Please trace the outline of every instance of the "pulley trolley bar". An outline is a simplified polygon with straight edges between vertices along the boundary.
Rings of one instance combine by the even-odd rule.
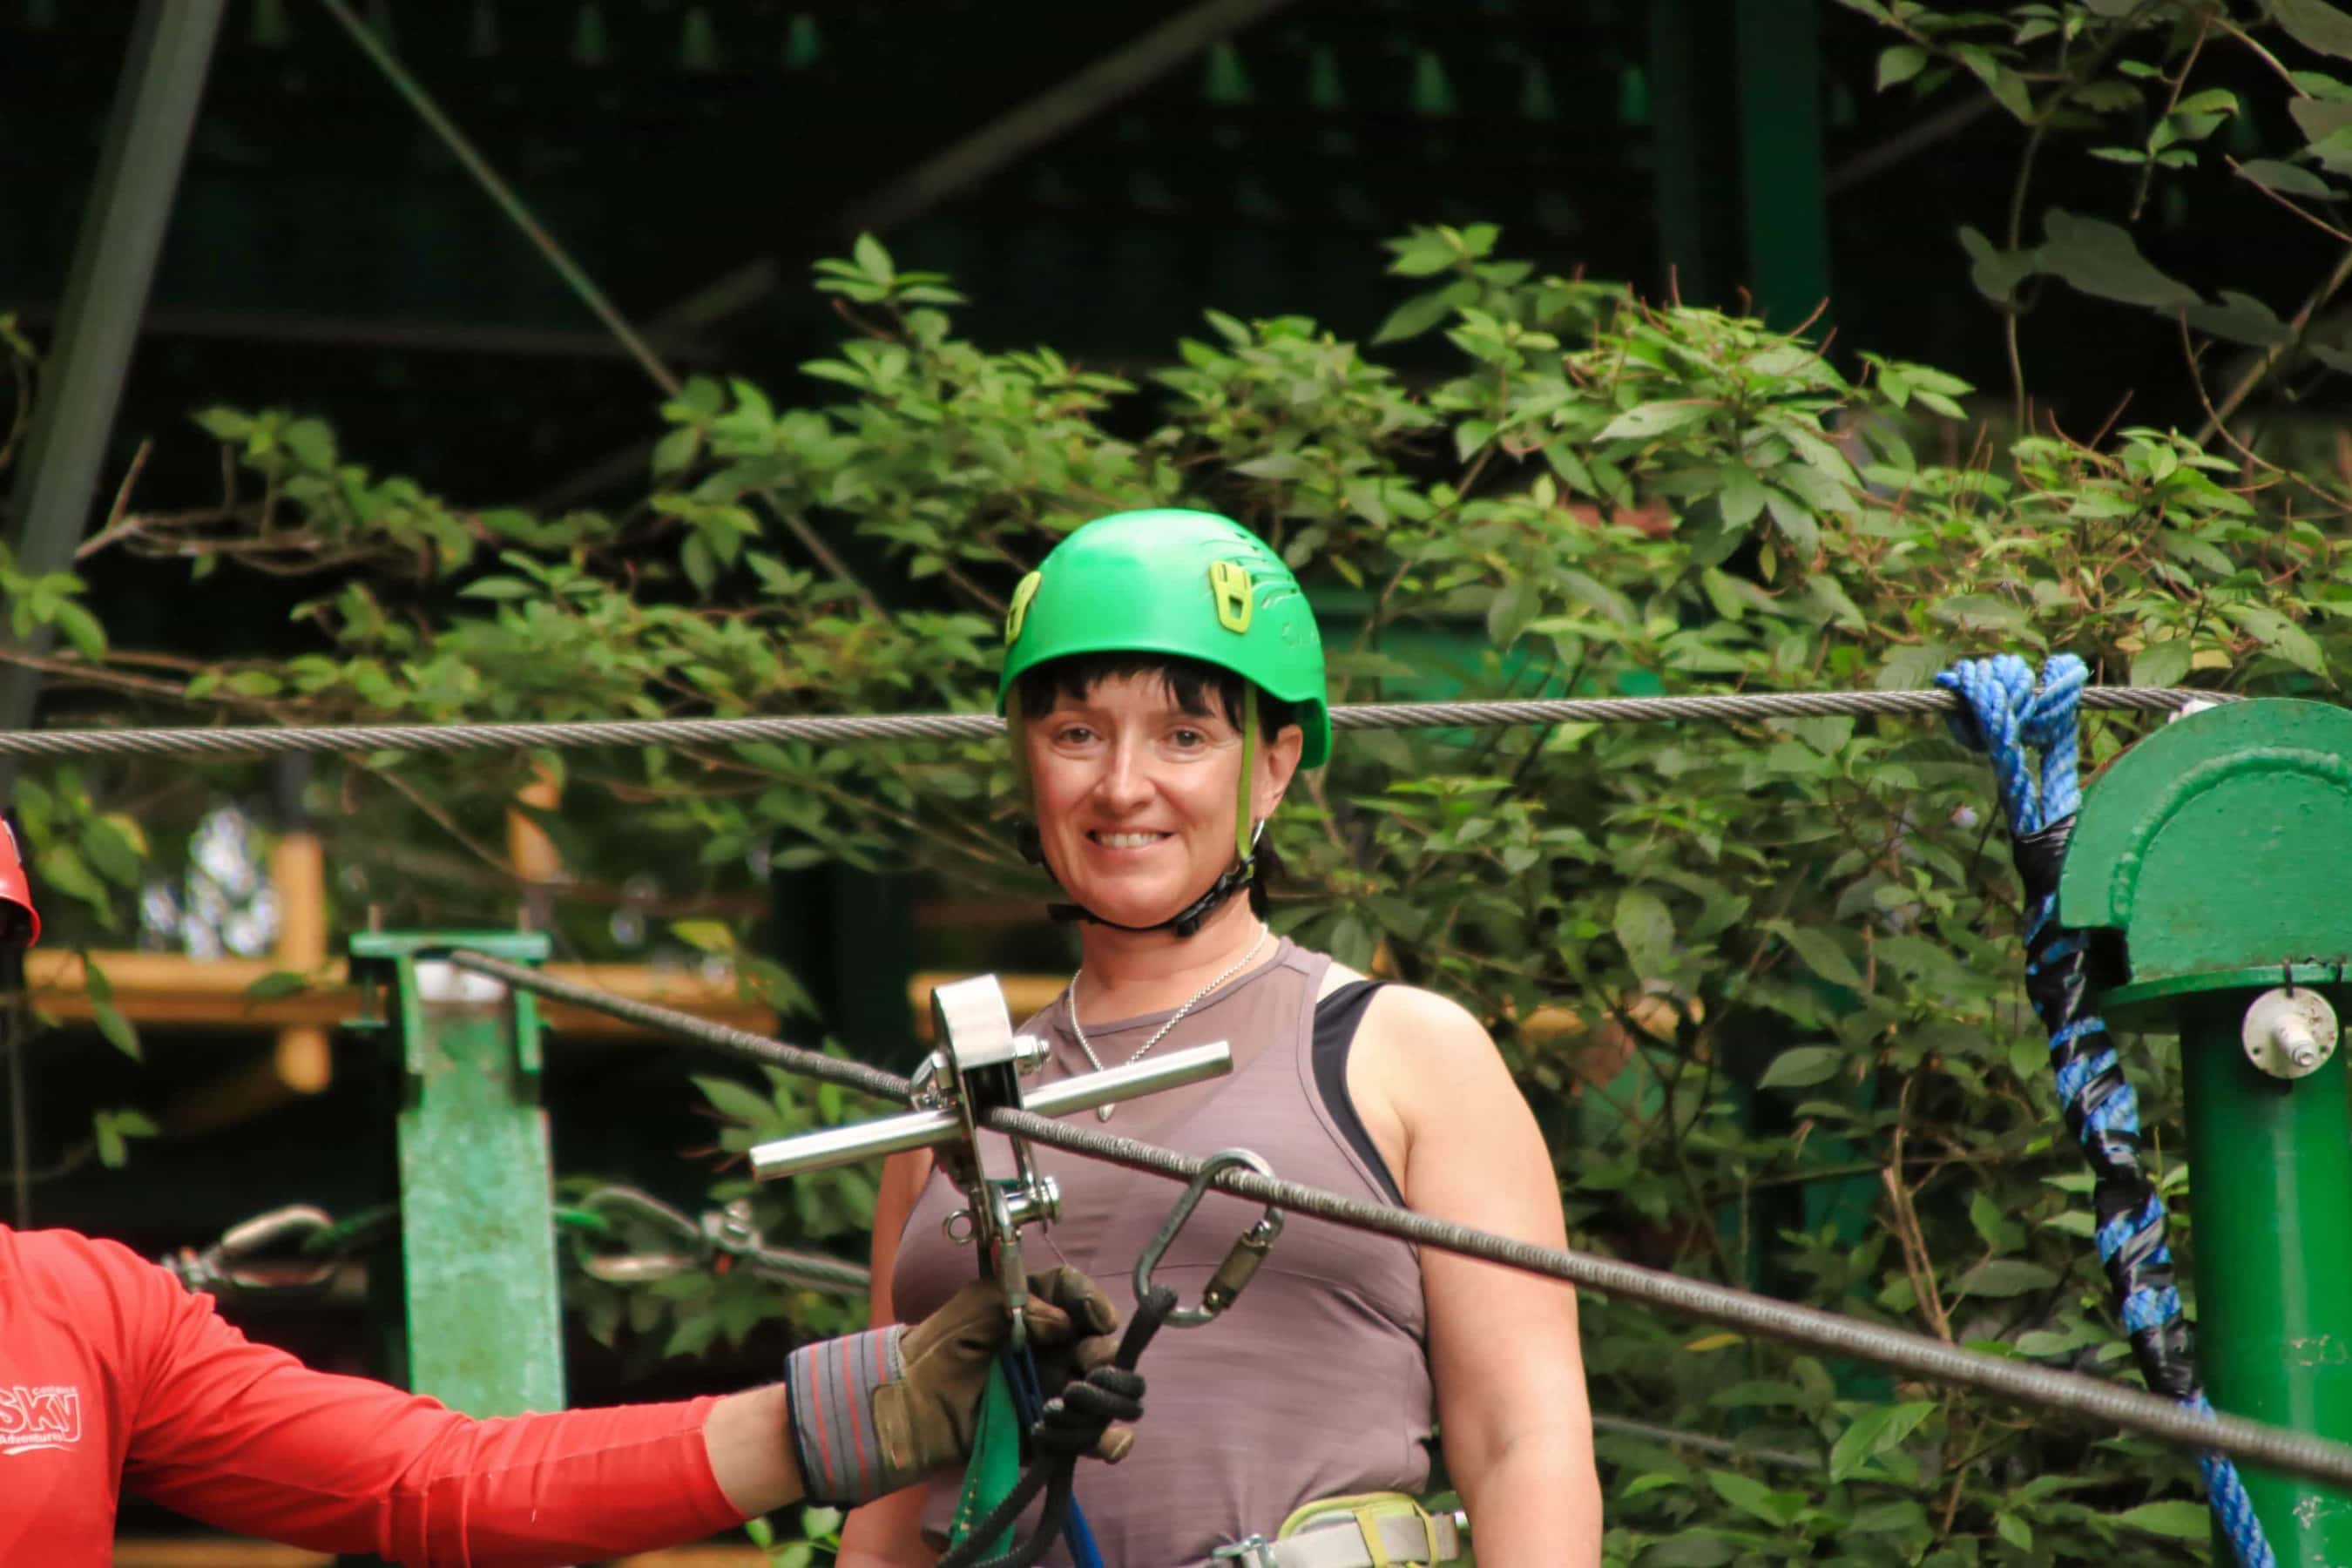
[[[962,1120],[954,1110],[916,1111],[755,1145],[749,1153],[754,1175],[762,1180],[779,1179],[937,1145],[963,1136]],[[1189,1084],[1230,1072],[1232,1058],[1228,1044],[1215,1041],[1153,1059],[1065,1079],[1026,1093],[1024,1102],[1031,1112],[1047,1116],[1063,1116]]]

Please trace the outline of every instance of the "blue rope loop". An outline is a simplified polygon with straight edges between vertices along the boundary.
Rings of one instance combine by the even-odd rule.
[[[1026,1346],[1017,1349],[1008,1343],[1001,1352],[1020,1426],[1024,1434],[1039,1419],[1047,1397],[1032,1352]],[[1075,1568],[1105,1568],[1100,1552],[1082,1508],[1073,1496],[1062,1532]]]
[[[2084,934],[2058,925],[2056,892],[2063,848],[2080,805],[2079,705],[2089,674],[2081,658],[2054,656],[2037,677],[2024,658],[2006,655],[1958,663],[1936,683],[1962,696],[1967,709],[1951,721],[1957,738],[1990,756],[2024,888],[2027,994],[2050,1037],[2052,1063],[2064,1118],[2094,1172],[2095,1243],[2147,1386],[2210,1415],[2212,1409],[2196,1382],[2173,1258],[2166,1238],[2167,1210],[2141,1166],[2138,1105],[2104,1023],[2093,1010],[2094,970],[2104,955]],[[2275,1560],[2239,1473],[2225,1457],[2206,1452],[2199,1458],[2212,1510],[2242,1568],[2275,1568]],[[2038,778],[2028,752],[2041,756]]]

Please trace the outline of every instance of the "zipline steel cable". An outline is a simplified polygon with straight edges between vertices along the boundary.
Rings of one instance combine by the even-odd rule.
[[[0,732],[0,756],[36,757],[104,755],[270,755],[306,752],[427,752],[881,740],[982,740],[1003,735],[1003,721],[991,712],[897,715],[784,715],[751,717],[386,725],[56,730]],[[1330,719],[1340,729],[1465,728],[1581,722],[1739,721],[1830,716],[1940,716],[1962,711],[1960,700],[1949,690],[1921,689],[1896,690],[1734,693],[1669,697],[1366,704],[1334,708]],[[2169,714],[2190,703],[2236,700],[2229,694],[2165,688],[2090,687],[2080,698],[2083,708]]]
[[[1938,1384],[1966,1387],[2033,1407],[2076,1415],[2183,1447],[2216,1451],[2278,1472],[2352,1489],[2352,1447],[2227,1415],[2207,1415],[2150,1393],[1965,1349],[1938,1340],[1618,1260],[1523,1242],[1402,1209],[1367,1203],[1237,1167],[1223,1167],[1208,1177],[1209,1184],[1234,1196],[1562,1281],[1583,1289],[1831,1354],[1855,1357]],[[690,1015],[616,998],[486,955],[461,950],[450,953],[451,963],[526,990],[642,1022],[740,1058],[907,1102],[911,1085],[895,1075],[706,1022]],[[980,1119],[997,1131],[1182,1183],[1201,1175],[1206,1160],[1020,1110],[997,1107]]]

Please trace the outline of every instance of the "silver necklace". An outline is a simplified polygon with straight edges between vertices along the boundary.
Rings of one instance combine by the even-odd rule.
[[[1256,940],[1247,952],[1179,1007],[1142,1046],[1129,1058],[1127,1065],[1134,1065],[1152,1050],[1200,1002],[1226,983],[1255,959],[1265,944],[1270,931],[1262,924]],[[1074,973],[1068,990],[1066,1015],[1074,1037],[1094,1070],[1102,1072],[1104,1066],[1086,1035],[1077,1016],[1076,987],[1084,970]],[[1096,1109],[1098,1121],[1106,1122],[1111,1119],[1115,1106],[1107,1104]]]

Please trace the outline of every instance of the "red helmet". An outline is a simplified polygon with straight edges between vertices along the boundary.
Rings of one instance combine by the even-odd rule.
[[[0,946],[32,945],[39,940],[41,925],[15,836],[5,819],[0,819]]]

